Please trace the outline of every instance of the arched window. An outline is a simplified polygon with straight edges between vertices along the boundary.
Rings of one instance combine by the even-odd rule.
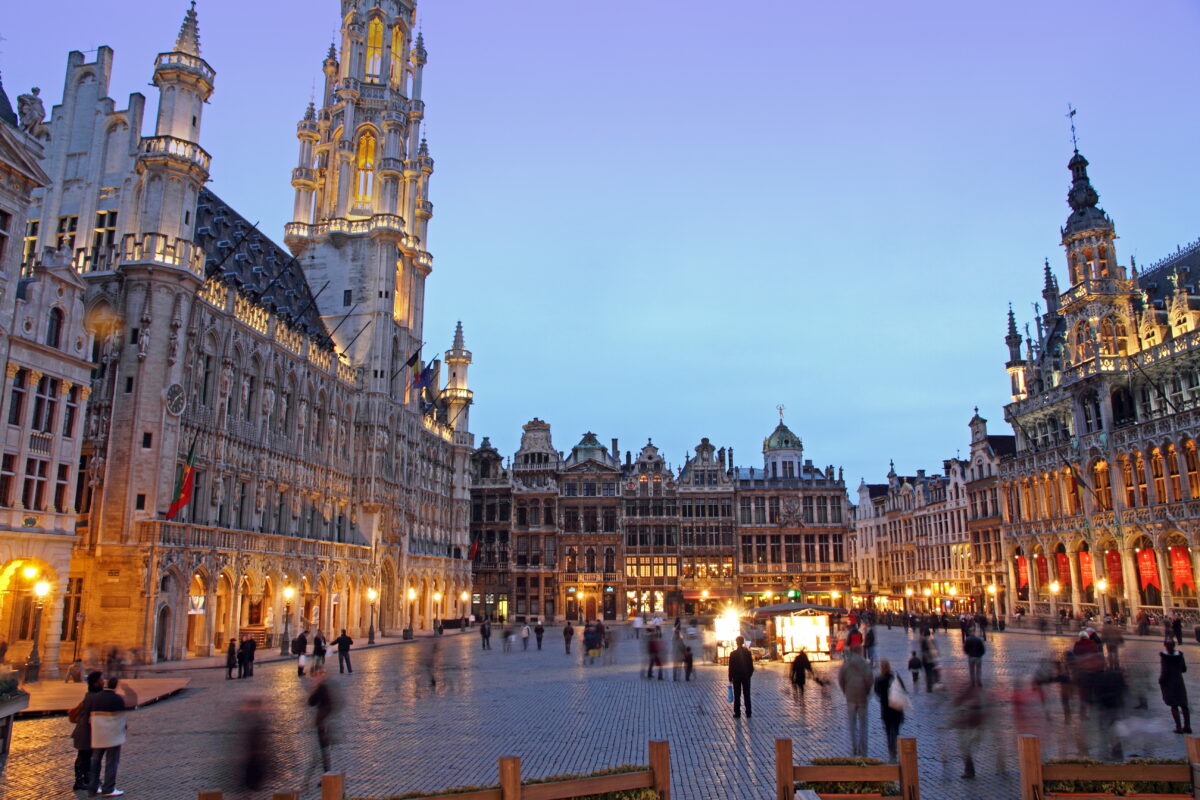
[[[1073,515],[1079,514],[1081,510],[1078,485],[1074,471],[1069,468],[1065,468],[1062,473],[1064,488],[1067,498],[1067,508],[1068,514]]]
[[[359,204],[371,204],[373,195],[373,181],[376,156],[376,139],[372,132],[364,131],[359,138],[357,148],[356,164],[357,168],[356,181],[356,199]]]
[[[395,25],[392,29],[390,65],[390,85],[392,89],[399,90],[403,89],[404,71],[404,31],[401,25]]]
[[[61,340],[64,318],[63,312],[58,308],[54,308],[49,312],[45,344],[56,349],[61,346]]]
[[[615,550],[611,547],[607,547],[604,552],[604,572],[609,573],[615,573]]]
[[[1171,496],[1172,500],[1178,502],[1184,500],[1181,486],[1181,482],[1178,463],[1178,456],[1176,448],[1174,444],[1168,444],[1165,456],[1166,466],[1166,470],[1169,477]]]
[[[566,554],[566,572],[571,573],[577,572],[577,549],[573,547],[567,549]]]
[[[1137,506],[1136,487],[1131,460],[1128,456],[1123,455],[1119,457],[1119,462],[1121,467],[1125,492],[1125,500],[1127,508]]]
[[[1095,353],[1093,332],[1088,323],[1084,321],[1080,321],[1075,328],[1075,354],[1077,362],[1082,362],[1094,357]]]
[[[589,547],[586,552],[585,559],[586,572],[591,573],[596,572],[596,553],[594,548]]]
[[[1134,467],[1138,488],[1139,500],[1141,505],[1149,505],[1148,488],[1145,461],[1140,451],[1135,454]]]
[[[1151,469],[1153,477],[1157,502],[1162,503],[1169,502],[1171,498],[1167,495],[1166,486],[1164,462],[1160,448],[1154,448],[1151,452]]]
[[[381,73],[382,66],[384,25],[380,19],[374,18],[368,23],[367,36],[366,63],[366,78],[370,81],[377,81]]]

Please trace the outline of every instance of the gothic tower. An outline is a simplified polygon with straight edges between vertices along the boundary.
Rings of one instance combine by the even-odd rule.
[[[312,104],[298,126],[299,158],[291,180],[295,191],[294,221],[286,226],[285,239],[315,291],[320,291],[319,309],[338,346],[355,366],[363,368],[368,389],[402,397],[404,372],[400,367],[422,342],[424,283],[431,269],[426,230],[432,211],[427,188],[434,164],[420,130],[425,108],[421,98],[422,73],[427,55],[421,35],[413,33],[414,3],[408,0],[342,0],[341,46],[332,46],[323,63],[324,85],[318,104]]]

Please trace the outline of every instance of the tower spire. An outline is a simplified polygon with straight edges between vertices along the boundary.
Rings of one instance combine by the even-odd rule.
[[[196,4],[195,0],[191,0],[190,7],[185,14],[176,42],[175,51],[189,54],[195,56],[199,56],[201,52],[200,47],[198,21],[195,8]]]
[[[463,329],[461,321],[458,321],[457,324],[452,349],[456,351],[461,351],[465,350],[465,345],[464,340]]]

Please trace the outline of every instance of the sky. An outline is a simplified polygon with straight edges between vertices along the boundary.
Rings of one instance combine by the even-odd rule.
[[[960,0],[840,3],[793,0],[586,2],[576,0],[422,0],[419,13],[429,55],[424,88],[428,140],[436,165],[430,238],[435,268],[427,284],[425,337],[430,348],[447,349],[460,319],[473,355],[471,429],[509,455],[518,447],[521,425],[536,415],[552,424],[556,448],[567,452],[587,430],[635,452],[650,438],[676,467],[703,437],[734,450],[739,465],[761,466],[761,443],[778,422],[778,405],[815,464],[844,466],[848,486],[884,480],[890,459],[902,474],[940,470],[944,459],[969,451],[967,423],[977,405],[993,433],[1009,433],[1001,408],[1009,401],[1004,338],[1009,301],[1023,324],[1032,319],[1046,257],[1067,287],[1059,229],[1066,219],[1072,142],[1066,107],[1077,107],[1078,140],[1104,207],[1116,223],[1118,260],[1146,266],[1198,237],[1195,76],[1200,73],[1200,4],[1192,0],[969,3]],[[296,131],[340,16],[335,0],[199,0],[203,55],[218,72],[200,143],[213,155],[212,189],[279,242],[292,210]],[[10,4],[0,21],[0,70],[10,98],[38,84],[48,105],[60,101],[67,51],[115,48],[112,94],[122,109],[130,91],[147,93],[155,53],[171,48],[186,4],[174,0],[66,1],[51,16],[37,3]]]

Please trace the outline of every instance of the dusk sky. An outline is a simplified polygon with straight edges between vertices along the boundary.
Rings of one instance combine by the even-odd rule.
[[[429,55],[424,93],[434,174],[426,326],[427,352],[447,349],[459,318],[474,356],[472,430],[511,455],[524,422],[537,415],[552,424],[557,449],[568,451],[588,429],[635,452],[650,436],[676,467],[704,435],[734,450],[739,465],[761,466],[761,441],[776,425],[778,404],[816,465],[844,465],[851,496],[861,477],[878,483],[894,458],[898,472],[939,471],[943,459],[968,450],[967,422],[977,404],[994,433],[1010,433],[1001,411],[1008,398],[1004,317],[1010,300],[1023,325],[1040,295],[1045,256],[1066,286],[1058,229],[1066,219],[1071,141],[1066,105],[1078,107],[1079,146],[1118,233],[1118,260],[1148,265],[1200,236],[1196,203],[1200,5],[1195,2],[819,3],[796,0],[586,2],[575,0],[424,0],[419,9]],[[218,72],[200,143],[213,155],[212,189],[279,242],[292,210],[296,130],[340,17],[336,0],[200,0],[202,55]],[[38,84],[48,107],[60,101],[67,50],[116,49],[112,95],[122,109],[130,92],[146,93],[150,126],[158,93],[148,85],[155,53],[171,49],[186,3],[112,0],[102,3],[8,3],[0,23],[0,70],[10,99]]]

